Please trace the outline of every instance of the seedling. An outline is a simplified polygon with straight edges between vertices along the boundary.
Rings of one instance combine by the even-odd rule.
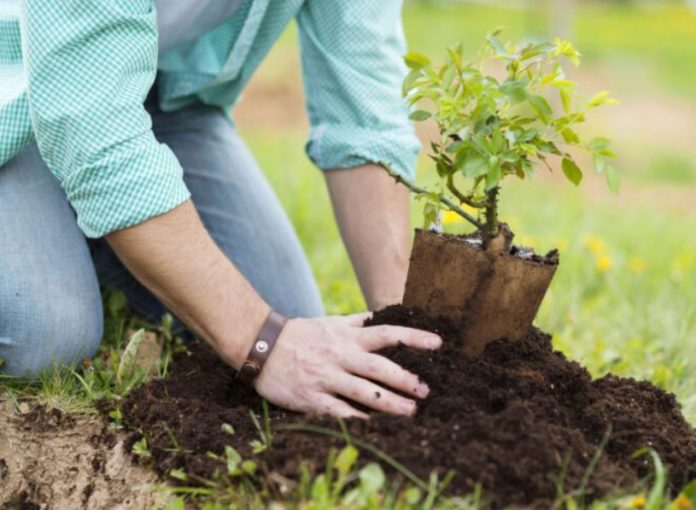
[[[529,249],[512,245],[514,234],[499,218],[500,193],[503,182],[512,177],[530,181],[540,166],[552,170],[551,158],[559,158],[563,174],[572,184],[579,185],[584,174],[574,155],[579,148],[592,154],[595,170],[604,176],[610,189],[619,190],[618,172],[608,163],[613,156],[607,138],[584,139],[575,128],[584,122],[589,111],[602,105],[616,103],[605,91],[588,98],[581,95],[564,70],[564,63],[579,65],[581,56],[571,43],[560,39],[518,47],[503,44],[495,31],[487,37],[474,62],[464,62],[462,46],[448,49],[443,65],[434,65],[427,56],[412,51],[404,59],[411,70],[403,84],[403,95],[414,110],[410,117],[417,121],[434,120],[439,134],[431,144],[430,156],[437,184],[434,189],[423,188],[405,180],[387,168],[391,175],[411,189],[424,203],[425,230],[417,230],[404,297],[404,306],[421,308],[433,316],[446,316],[463,321],[463,350],[479,355],[490,341],[500,339],[517,340],[528,330],[556,271],[559,255],[554,251],[542,258]],[[475,233],[464,236],[442,236],[428,230],[433,226],[439,226],[441,209],[454,211],[477,228]],[[498,62],[498,73],[487,72],[491,61]]]

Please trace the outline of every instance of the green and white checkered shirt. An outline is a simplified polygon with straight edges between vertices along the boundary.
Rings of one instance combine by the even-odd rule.
[[[418,147],[399,89],[405,70],[401,62],[405,41],[401,25],[401,0],[246,0],[240,10],[228,21],[194,41],[158,56],[157,29],[154,0],[0,0],[0,168],[34,138],[46,163],[60,181],[87,237],[97,237],[131,226],[171,210],[189,197],[180,165],[173,153],[153,137],[150,118],[142,105],[157,73],[161,108],[172,111],[198,101],[227,108],[236,101],[249,78],[291,20],[298,18],[306,95],[311,131],[306,153],[321,169],[348,168],[371,162],[386,162],[405,176],[412,179]]]

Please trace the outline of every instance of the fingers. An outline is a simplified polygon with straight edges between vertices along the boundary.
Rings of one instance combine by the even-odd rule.
[[[327,394],[318,394],[313,405],[317,414],[325,414],[345,419],[351,418],[368,419],[368,415],[355,409],[344,401]]]
[[[356,375],[367,378],[384,385],[421,399],[427,397],[429,390],[428,386],[423,382],[414,374],[406,370],[394,362],[380,355],[369,353],[362,353],[353,357],[346,359],[344,368]]]
[[[416,410],[416,405],[415,401],[402,397],[371,382],[365,379],[348,374],[344,374],[335,381],[332,389],[338,394],[365,406],[378,411],[391,414],[412,416]]]
[[[392,346],[403,344],[415,348],[432,350],[441,347],[442,341],[438,335],[429,332],[406,327],[385,325],[364,327],[359,336],[359,342],[366,351],[373,351]]]

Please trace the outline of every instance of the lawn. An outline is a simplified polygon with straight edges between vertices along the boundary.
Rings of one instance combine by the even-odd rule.
[[[553,178],[540,177],[534,185],[511,183],[504,188],[503,216],[519,235],[518,241],[546,251],[557,246],[561,254],[561,266],[537,320],[538,327],[553,333],[555,346],[599,375],[610,372],[651,381],[677,395],[691,424],[696,424],[696,250],[696,213],[692,207],[696,200],[696,149],[689,143],[696,121],[682,113],[696,110],[696,66],[696,14],[672,1],[645,7],[608,6],[597,2],[581,3],[572,36],[587,59],[577,79],[587,78],[594,88],[610,88],[618,98],[627,97],[626,104],[614,107],[617,113],[599,118],[604,131],[617,140],[618,166],[623,175],[623,188],[619,196],[613,196],[592,177],[582,190]],[[329,313],[341,314],[363,310],[364,304],[335,225],[321,175],[304,156],[305,121],[295,106],[301,101],[295,30],[289,30],[261,69],[237,116],[239,128],[277,191],[308,254]],[[473,52],[486,32],[497,26],[506,26],[506,38],[539,37],[545,30],[539,16],[514,4],[410,2],[405,6],[405,27],[411,48],[437,56],[447,45],[461,42]],[[42,385],[28,387],[13,385],[13,396],[39,395],[39,400],[68,409],[85,410],[93,398],[73,375],[63,372],[46,378]],[[111,341],[121,334],[125,323],[119,310],[109,315],[107,335]],[[283,111],[278,122],[259,121],[258,110],[269,111]],[[649,129],[657,110],[660,122],[674,130]],[[446,225],[447,230],[458,233],[468,227],[455,221]],[[641,500],[627,499],[620,504],[641,509]],[[621,108],[631,109],[631,123],[621,119]],[[253,502],[254,496],[241,490],[239,501]],[[643,109],[643,97],[654,101],[649,112]],[[414,205],[413,225],[422,222]],[[429,162],[423,155],[418,164],[421,169]]]

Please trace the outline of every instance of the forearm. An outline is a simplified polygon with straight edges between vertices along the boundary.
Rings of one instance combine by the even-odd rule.
[[[210,344],[224,360],[236,368],[242,364],[253,341],[268,313],[269,307],[217,246],[204,228],[191,201],[187,202],[167,213],[130,228],[110,234],[106,239],[126,266],[138,280],[156,295],[173,313]]]
[[[366,165],[355,169],[330,171],[325,174],[337,222],[369,309],[375,310],[401,301],[407,273],[409,256],[409,203],[408,192],[404,186],[396,183],[379,165]]]

